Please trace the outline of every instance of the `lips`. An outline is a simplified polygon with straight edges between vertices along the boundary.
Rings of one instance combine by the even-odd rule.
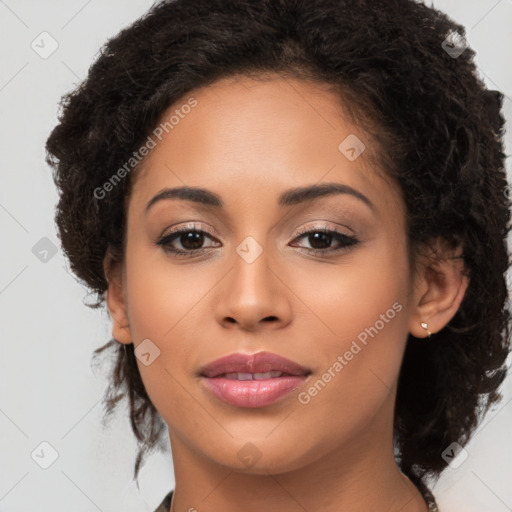
[[[200,375],[210,378],[235,374],[249,375],[253,375],[255,380],[271,377],[261,377],[262,374],[266,374],[270,372],[278,372],[290,376],[302,376],[310,373],[310,370],[297,364],[290,360],[274,354],[266,352],[260,352],[252,355],[240,353],[232,354],[216,360],[202,368],[200,371]],[[251,380],[248,378],[243,378],[239,380]]]
[[[200,369],[199,373],[208,391],[223,402],[236,407],[263,407],[274,403],[302,385],[312,371],[292,361],[272,353],[261,352],[253,355],[240,353],[234,354],[218,359]]]
[[[239,380],[262,380],[272,378],[280,377],[285,374],[280,371],[270,371],[265,373],[261,372],[249,373],[241,372],[237,372],[223,374],[220,376],[228,379]]]

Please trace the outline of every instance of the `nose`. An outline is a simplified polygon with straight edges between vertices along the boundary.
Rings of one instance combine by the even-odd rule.
[[[233,266],[221,283],[217,291],[215,311],[216,319],[224,328],[252,331],[283,328],[291,322],[292,314],[291,299],[292,293],[285,283],[285,278],[276,266],[275,259],[271,259],[265,250],[253,261],[245,259],[237,253],[233,258]]]

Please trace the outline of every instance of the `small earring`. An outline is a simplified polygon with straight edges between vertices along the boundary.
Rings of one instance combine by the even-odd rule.
[[[420,323],[420,324],[422,328],[426,330],[427,332],[427,338],[429,338],[431,337],[431,333],[428,329],[428,327],[427,323],[423,322]]]

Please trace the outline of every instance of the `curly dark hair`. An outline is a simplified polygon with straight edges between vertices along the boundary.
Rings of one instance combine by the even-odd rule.
[[[106,42],[81,85],[61,99],[59,121],[46,142],[47,160],[60,193],[55,218],[61,241],[72,270],[98,299],[90,307],[101,307],[107,287],[103,264],[107,249],[116,261],[123,261],[126,237],[126,211],[135,170],[100,199],[95,194],[146,140],[166,110],[192,90],[230,76],[264,77],[270,73],[332,85],[352,122],[362,124],[375,140],[380,167],[401,186],[406,207],[408,245],[413,264],[422,249],[437,237],[463,248],[463,258],[470,283],[459,309],[449,324],[426,343],[418,343],[409,335],[399,378],[395,412],[395,446],[400,469],[420,487],[428,477],[437,478],[447,463],[440,454],[454,441],[464,446],[491,405],[501,399],[498,389],[506,374],[506,359],[510,349],[510,318],[506,278],[508,266],[507,237],[510,227],[510,210],[503,151],[502,93],[488,90],[478,75],[470,46],[457,57],[449,54],[443,42],[454,35],[465,36],[465,29],[440,11],[413,0],[176,0],[157,3],[141,18]],[[165,424],[147,395],[137,367],[133,345],[121,345],[113,339],[94,352],[96,356],[109,347],[114,353],[112,380],[105,395],[106,417],[124,396],[129,400],[131,425],[140,447],[135,464],[135,478],[147,452],[161,442]]]

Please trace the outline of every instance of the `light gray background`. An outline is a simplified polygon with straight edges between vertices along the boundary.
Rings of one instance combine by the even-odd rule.
[[[0,190],[0,220],[2,232],[0,276],[0,318],[2,346],[0,368],[0,512],[29,511],[152,511],[174,484],[170,453],[154,454],[140,473],[140,493],[131,478],[137,445],[129,427],[127,410],[120,410],[107,430],[101,430],[101,400],[106,384],[106,376],[90,367],[92,351],[110,339],[110,323],[106,311],[88,309],[83,303],[91,298],[70,273],[60,248],[53,221],[57,195],[49,169],[44,162],[44,143],[56,121],[57,105],[62,95],[77,86],[103,43],[144,13],[153,2],[145,0],[56,0],[50,1],[0,0],[0,59],[0,166],[3,180]],[[506,379],[503,401],[489,414],[466,449],[470,457],[457,469],[448,468],[433,490],[443,512],[503,512],[512,510],[512,443],[510,439],[512,420],[512,377]],[[476,62],[487,85],[506,94],[504,110],[509,128],[512,121],[512,87],[511,54],[512,0],[438,0],[433,3],[467,28],[468,43],[477,51]],[[40,33],[47,31],[58,43],[57,51],[44,60],[30,47],[34,39],[43,52]],[[59,249],[56,254],[43,263],[31,250],[45,236]],[[48,461],[50,450],[39,445],[46,440],[59,454],[49,469],[43,469],[33,460]],[[506,135],[506,154],[511,154],[511,130]],[[51,40],[45,39],[46,52]]]

